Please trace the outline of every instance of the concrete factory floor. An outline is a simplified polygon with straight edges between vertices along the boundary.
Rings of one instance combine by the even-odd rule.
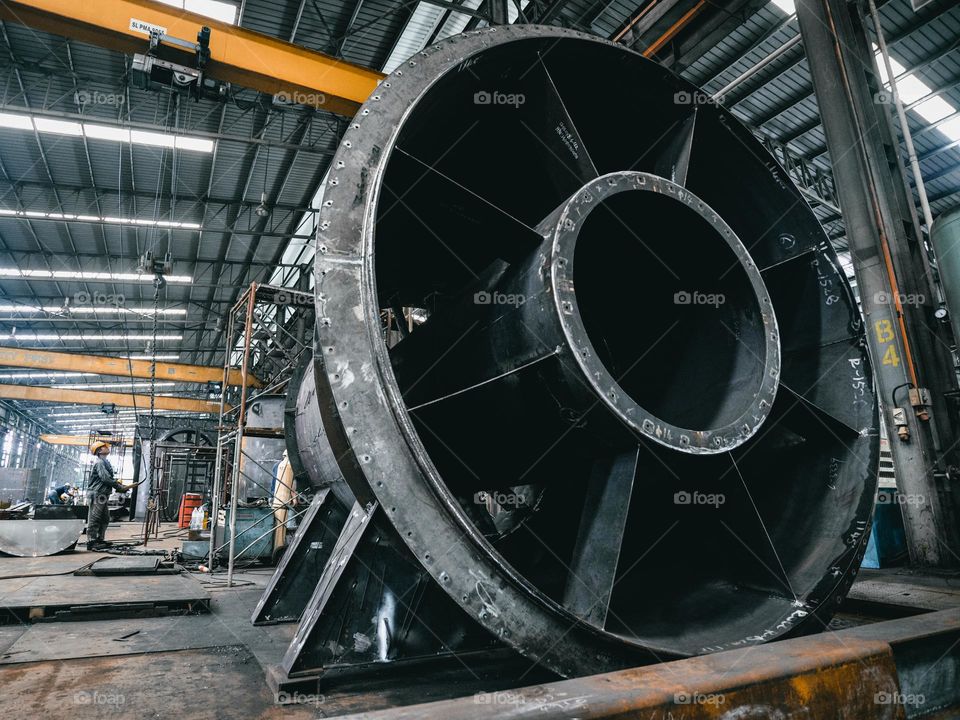
[[[187,595],[208,598],[210,613],[196,615],[0,625],[0,710],[16,711],[19,716],[58,718],[212,718],[310,718],[318,716],[313,706],[277,707],[265,682],[264,667],[278,662],[294,634],[295,625],[255,627],[249,622],[252,609],[273,572],[272,568],[247,569],[237,572],[238,587],[226,588],[223,576],[194,573],[176,575],[111,577],[73,576],[72,572],[108,555],[79,550],[62,555],[35,559],[0,557],[0,609],[19,604],[27,589],[40,581],[51,596],[65,592],[67,584],[80,580],[87,584],[76,593],[84,602],[93,594],[102,604],[114,601],[121,586],[126,600],[141,590],[161,596]],[[182,538],[172,523],[163,525],[160,533],[173,535],[148,544],[148,549],[176,549]],[[141,525],[137,522],[110,525],[108,540],[129,539],[139,533]]]
[[[79,550],[59,556],[32,559],[0,557],[0,610],[17,607],[60,608],[76,603],[102,605],[120,600],[134,604],[152,598],[189,599],[194,609],[210,607],[208,613],[175,616],[42,622],[28,620],[0,626],[0,709],[14,711],[20,716],[78,720],[108,716],[122,718],[301,718],[328,717],[357,709],[349,698],[327,698],[322,707],[315,702],[297,706],[276,706],[265,681],[265,668],[279,662],[295,631],[294,623],[255,628],[250,622],[251,613],[273,568],[248,568],[238,572],[239,587],[227,588],[223,576],[194,573],[109,577],[72,574],[106,555]],[[922,575],[905,570],[863,571],[852,592],[850,603],[831,625],[832,630],[889,618],[960,605],[960,577],[956,574]],[[163,525],[160,541],[151,541],[148,549],[177,548],[183,536],[170,524]],[[139,522],[111,525],[107,539],[130,539],[140,532]],[[363,701],[374,698],[380,707],[391,704],[391,696],[372,691]],[[81,619],[85,612],[71,608],[70,619]]]

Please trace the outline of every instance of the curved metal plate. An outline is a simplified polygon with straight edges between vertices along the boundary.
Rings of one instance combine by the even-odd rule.
[[[57,519],[55,520],[8,520],[0,521],[0,551],[19,557],[38,557],[52,555],[69,549],[78,542],[86,522],[80,519]]]

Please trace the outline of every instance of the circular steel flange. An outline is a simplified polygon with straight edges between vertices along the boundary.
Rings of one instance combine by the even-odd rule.
[[[776,394],[780,369],[780,344],[776,320],[769,294],[757,266],[736,234],[711,207],[689,190],[664,178],[647,173],[627,171],[606,174],[589,182],[564,205],[555,224],[550,269],[556,307],[566,339],[572,350],[572,355],[583,370],[585,379],[594,389],[598,397],[629,426],[658,443],[684,452],[711,453],[726,452],[743,444],[759,430],[773,405]],[[743,393],[744,397],[735,417],[709,428],[681,427],[647,410],[624,389],[599,357],[584,323],[577,300],[574,257],[578,237],[592,211],[612,196],[627,192],[657,193],[678,206],[673,212],[688,212],[699,216],[716,234],[715,241],[725,243],[731,250],[752,291],[761,342],[755,350],[743,345],[743,353],[757,364],[752,383]],[[694,289],[697,293],[718,297],[721,293],[703,293]],[[692,300],[689,290],[683,299]]]
[[[788,177],[729,114],[714,106],[699,109],[732,146],[742,145],[762,165],[763,186],[791,208],[781,223],[736,244],[750,252],[742,261],[767,274],[797,262],[815,275],[813,291],[799,274],[791,290],[815,303],[818,314],[846,312],[846,319],[829,318],[843,333],[832,340],[816,334],[817,371],[836,366],[855,408],[849,413],[822,407],[817,384],[793,389],[781,382],[782,414],[755,433],[772,447],[789,449],[805,442],[794,430],[774,430],[785,415],[808,411],[832,432],[841,433],[851,461],[836,463],[826,452],[815,457],[818,476],[807,478],[804,486],[822,488],[812,506],[789,507],[794,484],[783,485],[784,507],[771,531],[777,539],[790,536],[790,522],[809,513],[828,513],[836,504],[843,507],[816,528],[821,537],[797,539],[781,563],[789,591],[778,597],[740,577],[733,588],[709,583],[691,593],[704,613],[694,621],[682,619],[629,632],[585,621],[525,575],[483,533],[444,480],[409,413],[380,330],[381,299],[377,293],[378,212],[385,199],[383,182],[401,132],[421,108],[435,107],[446,77],[471,72],[481,58],[504,49],[538,58],[580,55],[583,77],[609,70],[588,64],[602,55],[620,68],[624,88],[655,78],[666,95],[697,96],[695,88],[621,47],[581,33],[554,28],[529,26],[492,28],[449,38],[411,57],[383,81],[350,124],[332,164],[320,214],[315,264],[317,308],[316,385],[324,431],[346,481],[362,503],[378,503],[414,556],[465,612],[506,644],[565,677],[730,648],[819,629],[852,582],[868,537],[876,473],[877,419],[868,361],[858,348],[862,338],[855,304],[820,227]],[[776,392],[774,350],[777,333],[773,312],[763,311],[768,319],[766,374],[757,398]],[[806,330],[794,332],[795,315],[784,325],[777,306],[781,334],[789,330],[796,345],[784,353],[784,369],[792,372],[807,348]],[[729,618],[711,618],[710,593],[726,597],[738,592],[748,599],[723,608]],[[652,577],[647,593],[635,593],[639,604],[662,589]],[[841,357],[825,357],[828,347],[854,348]],[[777,565],[760,550],[759,566]],[[689,633],[670,634],[678,626],[692,628]],[[709,202],[733,224],[714,198]],[[852,471],[853,459],[865,466]],[[701,620],[708,630],[695,632]]]

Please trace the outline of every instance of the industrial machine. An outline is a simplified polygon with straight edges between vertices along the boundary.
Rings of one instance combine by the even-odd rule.
[[[620,46],[558,27],[498,27],[449,38],[410,58],[380,84],[347,129],[324,190],[316,253],[317,336],[313,368],[290,387],[288,446],[318,493],[254,615],[254,622],[301,622],[282,664],[271,674],[275,686],[391,667],[471,667],[475,658],[501,652],[568,677],[724,650],[821,630],[849,588],[865,551],[876,490],[879,436],[876,398],[858,309],[824,231],[788,176],[735,118],[683,80]],[[383,341],[381,311],[414,308],[427,319],[391,348]],[[597,98],[614,101],[617,113],[598,111]]]

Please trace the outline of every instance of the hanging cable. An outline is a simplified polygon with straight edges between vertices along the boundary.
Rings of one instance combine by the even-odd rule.
[[[159,530],[159,494],[154,479],[156,448],[156,420],[155,409],[156,387],[156,346],[158,326],[158,313],[160,290],[165,285],[161,272],[156,271],[154,283],[152,334],[152,346],[150,372],[150,404],[149,408],[150,442],[147,477],[149,484],[149,494],[147,504],[147,511],[144,521],[144,543],[145,545],[154,519]]]

